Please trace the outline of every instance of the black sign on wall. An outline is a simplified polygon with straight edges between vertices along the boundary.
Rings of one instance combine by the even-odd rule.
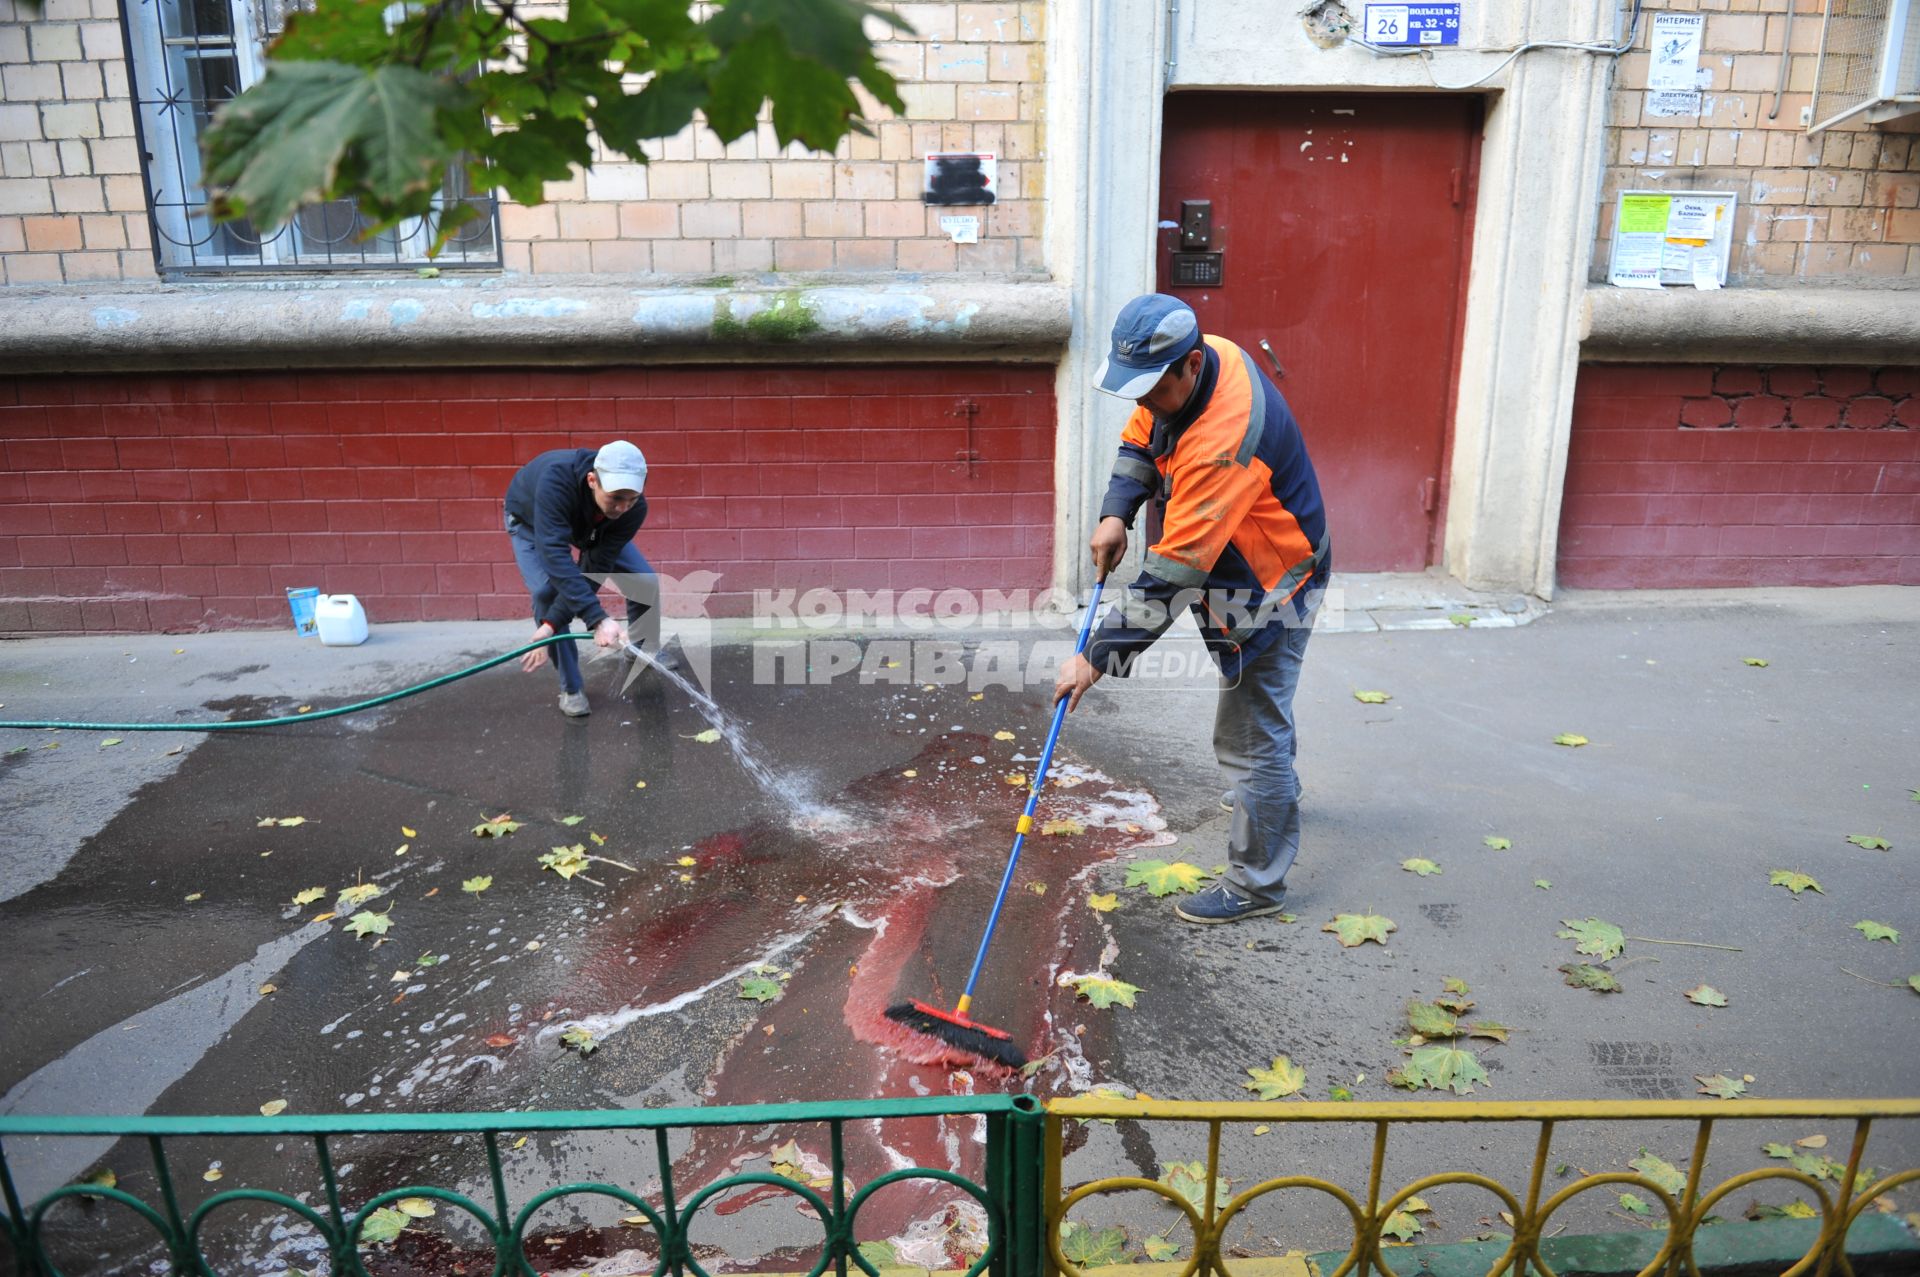
[[[943,206],[992,205],[997,201],[993,187],[997,172],[996,156],[989,154],[956,153],[952,154],[929,154],[926,158],[924,197],[926,204]]]

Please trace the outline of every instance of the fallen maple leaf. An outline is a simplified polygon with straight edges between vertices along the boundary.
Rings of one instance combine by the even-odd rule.
[[[1776,869],[1771,871],[1769,877],[1769,885],[1783,886],[1796,896],[1809,888],[1817,893],[1825,894],[1818,882],[1809,875],[1803,873]]]
[[[559,819],[559,823],[569,827],[575,826],[583,821],[584,817],[579,815],[569,815]],[[638,787],[644,787],[644,782],[639,782]]]
[[[591,1054],[598,1049],[598,1043],[590,1030],[582,1026],[575,1026],[564,1031],[560,1039],[564,1047],[572,1048],[584,1057]]]
[[[783,991],[778,981],[762,974],[743,978],[739,981],[737,996],[741,999],[763,1002],[778,1000],[782,995]]]
[[[1079,996],[1087,998],[1096,1008],[1109,1009],[1116,1003],[1128,1008],[1135,1008],[1135,995],[1141,991],[1140,987],[1106,976],[1096,974],[1076,977],[1071,983]]]
[[[1871,835],[1854,834],[1847,836],[1846,841],[1863,849],[1884,851],[1892,849],[1890,841],[1882,837]]]
[[[1011,741],[1017,738],[1014,732],[1002,730],[994,733],[993,739],[997,741]]]
[[[1743,658],[1743,664],[1751,667],[1764,668],[1770,664],[1769,660],[1764,658],[1752,657]]]
[[[1119,900],[1117,893],[1089,894],[1087,901],[1089,907],[1098,912],[1111,912],[1118,908]]]
[[[1389,934],[1397,929],[1397,923],[1380,915],[1341,913],[1320,929],[1335,934],[1343,947],[1355,947],[1370,940],[1385,946]]]
[[[1012,772],[1003,776],[1003,782],[1008,785],[1017,787],[1024,786],[1028,783],[1026,775],[1020,772]]]
[[[490,875],[482,875],[463,880],[462,885],[463,892],[474,894],[478,894],[485,891],[492,885],[493,879]]]
[[[1274,1056],[1269,1068],[1248,1068],[1246,1072],[1252,1080],[1241,1084],[1243,1088],[1257,1093],[1260,1099],[1273,1100],[1297,1094],[1305,1083],[1305,1069],[1295,1064],[1286,1054]]]
[[[1422,1085],[1435,1090],[1450,1090],[1457,1094],[1471,1094],[1475,1084],[1489,1085],[1489,1078],[1473,1052],[1451,1045],[1433,1045],[1413,1049],[1401,1073],[1414,1089]]]
[[[706,744],[719,742],[722,738],[722,733],[716,728],[710,728],[683,738]]]
[[[1382,704],[1392,700],[1391,695],[1382,691],[1372,690],[1357,690],[1352,693],[1355,700],[1366,704]]]
[[[1717,1074],[1715,1075],[1696,1075],[1695,1079],[1700,1085],[1698,1093],[1724,1099],[1736,1099],[1748,1089],[1744,1081]]]
[[[505,837],[522,827],[522,822],[513,821],[509,815],[504,813],[499,816],[482,822],[473,827],[471,832],[477,837]]]
[[[1401,869],[1423,877],[1439,875],[1443,870],[1432,860],[1421,857],[1413,857],[1401,861]]]
[[[1550,889],[1552,885],[1549,879],[1535,879],[1532,885],[1541,890],[1546,890]]]
[[[1562,919],[1564,929],[1555,934],[1560,938],[1576,940],[1576,952],[1596,957],[1605,963],[1623,952],[1624,938],[1621,928],[1611,923],[1591,917],[1582,920]]]
[[[1488,835],[1483,838],[1484,845],[1494,850],[1509,850],[1513,846],[1510,838],[1502,836]]]
[[[585,869],[587,864],[584,848],[580,843],[569,846],[557,846],[538,858],[542,866],[555,872],[567,881]]]
[[[504,1048],[516,1045],[517,1039],[511,1035],[501,1034],[493,1034],[484,1039],[485,1045],[494,1048]]]
[[[1900,932],[1896,929],[1883,923],[1867,920],[1863,920],[1854,924],[1854,929],[1860,932],[1869,941],[1885,941],[1895,944],[1899,944]]]
[[[1447,1038],[1455,1036],[1460,1031],[1455,1016],[1434,1004],[1411,998],[1406,1007],[1407,1022],[1414,1033],[1426,1038]]]
[[[1080,822],[1069,818],[1043,822],[1039,830],[1043,836],[1072,836],[1085,834],[1085,826]]]
[[[417,832],[413,829],[402,825],[401,831],[404,837],[410,840],[417,837]]]
[[[1124,885],[1128,887],[1144,886],[1152,895],[1159,897],[1179,892],[1194,892],[1210,875],[1198,867],[1182,861],[1170,863],[1158,860],[1142,860],[1128,866]]]
[[[1574,748],[1585,746],[1590,743],[1587,737],[1575,734],[1564,733],[1553,737],[1553,744]]]
[[[286,1110],[288,1103],[285,1099],[274,1099],[259,1106],[260,1115],[271,1118],[278,1115]]]
[[[1726,1007],[1728,1003],[1726,997],[1721,992],[1709,985],[1702,984],[1685,992],[1684,996],[1695,1004],[1710,1007]]]
[[[292,898],[292,903],[297,906],[303,906],[322,899],[327,893],[327,888],[317,886],[297,892]]]
[[[105,748],[118,745],[123,743],[122,738],[114,737],[104,739],[99,742],[99,748]]]
[[[1615,993],[1623,991],[1617,979],[1611,972],[1601,967],[1583,963],[1569,963],[1557,969],[1565,975],[1565,983],[1572,987],[1589,989],[1594,991]]]
[[[422,1197],[410,1197],[397,1200],[394,1205],[399,1211],[411,1218],[430,1218],[436,1213],[436,1205],[431,1199]]]
[[[355,914],[349,921],[346,930],[357,938],[363,938],[370,934],[378,936],[385,935],[391,927],[391,920],[388,914],[363,911]]]
[[[688,855],[683,855],[677,859],[676,864],[682,867],[691,867],[696,866],[698,862],[695,857]]]
[[[407,1215],[388,1206],[373,1211],[366,1219],[360,1231],[359,1242],[360,1246],[390,1244],[407,1228]]]
[[[343,889],[339,892],[334,909],[336,913],[348,911],[384,894],[385,888],[373,883],[360,883]]]

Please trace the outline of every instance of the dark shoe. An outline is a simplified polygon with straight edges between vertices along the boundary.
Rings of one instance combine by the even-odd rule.
[[[1250,918],[1280,913],[1284,909],[1285,897],[1273,902],[1258,903],[1240,896],[1224,884],[1217,884],[1178,902],[1174,911],[1181,920],[1204,925],[1230,923]]]

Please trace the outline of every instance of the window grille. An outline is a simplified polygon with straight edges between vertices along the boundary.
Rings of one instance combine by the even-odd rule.
[[[1875,123],[1920,111],[1920,4],[1912,0],[1830,0],[1822,25],[1822,37],[1809,132],[1818,132],[1858,116]]]
[[[435,207],[470,204],[482,215],[456,229],[436,259],[426,256],[438,227],[437,215],[415,218],[369,237],[367,222],[350,200],[329,201],[300,209],[286,225],[265,234],[246,220],[215,224],[208,211],[199,142],[217,109],[265,74],[264,48],[301,0],[132,0],[124,7],[132,55],[130,66],[158,264],[167,273],[392,269],[423,265],[496,267],[500,265],[495,199],[490,191],[472,191],[461,166],[452,165]]]

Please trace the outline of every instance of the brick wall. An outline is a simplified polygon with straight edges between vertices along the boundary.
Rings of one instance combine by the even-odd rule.
[[[946,366],[873,369],[655,370],[0,378],[0,632],[185,630],[283,624],[289,585],[360,594],[375,621],[525,617],[529,608],[502,528],[501,498],[518,464],[542,450],[631,437],[649,455],[651,514],[636,543],[663,572],[722,571],[713,614],[743,614],[753,588],[1041,588],[1050,580],[1053,377],[1049,367]]]
[[[1860,368],[1585,365],[1577,385],[1559,543],[1558,576],[1562,585],[1595,588],[1653,588],[1890,583],[1920,585],[1920,367]]]
[[[787,271],[992,273],[1043,272],[1041,196],[1044,182],[1043,0],[1006,3],[900,0],[891,7],[915,28],[911,34],[870,22],[883,63],[898,77],[907,109],[897,117],[866,99],[875,134],[846,138],[833,156],[778,145],[769,122],[727,146],[696,127],[651,146],[647,165],[603,158],[590,172],[547,187],[547,204],[501,204],[502,260],[507,270],[532,274],[671,275]],[[0,0],[0,281],[11,286],[155,277],[117,0],[49,0],[44,18],[21,13],[18,0]],[[928,208],[921,194],[926,153],[980,151],[998,155],[997,201],[990,207]],[[981,242],[956,246],[939,228],[941,212],[978,215]]]
[[[1802,110],[1811,106],[1824,0],[1656,0],[1644,7],[1637,48],[1617,61],[1604,152],[1607,162],[1592,279],[1605,280],[1617,193],[1624,189],[1726,191],[1738,194],[1729,282],[1779,285],[1876,279],[1920,286],[1920,138],[1849,123],[1809,138],[1803,129]],[[1711,74],[1698,115],[1666,117],[1647,115],[1648,42],[1653,13],[1706,12],[1700,69]],[[1786,92],[1773,98],[1783,55],[1789,58]],[[1787,5],[1797,5],[1788,48]]]
[[[19,285],[155,277],[117,0],[48,0],[42,16],[20,11],[13,0],[0,0],[0,195],[0,283]]]

